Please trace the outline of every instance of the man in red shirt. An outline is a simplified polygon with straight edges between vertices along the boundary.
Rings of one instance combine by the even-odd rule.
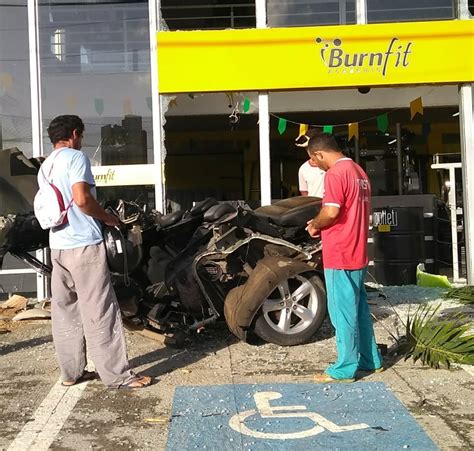
[[[321,382],[343,381],[350,382],[354,381],[357,370],[366,371],[382,371],[382,360],[376,344],[364,284],[368,261],[367,252],[367,243],[369,224],[371,186],[367,176],[360,166],[344,156],[332,135],[321,134],[311,137],[308,146],[308,152],[312,160],[325,172],[323,207],[315,218],[308,222],[307,232],[313,237],[321,233],[323,248],[323,260],[330,319],[336,331],[336,343],[338,358],[324,373],[316,376],[316,381]]]

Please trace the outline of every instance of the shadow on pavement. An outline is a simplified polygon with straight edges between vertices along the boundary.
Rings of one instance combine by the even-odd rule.
[[[145,370],[146,374],[156,378],[164,374],[192,364],[211,354],[215,354],[220,350],[234,343],[240,341],[230,333],[225,324],[216,324],[211,329],[207,329],[205,333],[199,334],[194,333],[190,334],[185,345],[181,348],[175,347],[164,347],[136,357],[130,360],[130,364],[134,368],[146,365],[153,364]]]
[[[52,342],[53,338],[52,335],[47,335],[47,336],[31,339],[11,344],[0,346],[0,355],[4,355],[21,350],[27,348],[38,346],[42,345],[46,343]]]

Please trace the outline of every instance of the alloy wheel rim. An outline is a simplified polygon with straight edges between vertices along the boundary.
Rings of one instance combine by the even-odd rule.
[[[318,294],[308,278],[298,275],[293,278],[285,280],[276,287],[272,294],[278,293],[278,298],[267,298],[262,307],[263,315],[268,325],[277,332],[287,335],[292,335],[300,333],[307,329],[312,323],[318,312]]]

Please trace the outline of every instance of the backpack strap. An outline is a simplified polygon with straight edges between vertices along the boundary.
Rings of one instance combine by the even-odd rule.
[[[55,160],[61,151],[65,149],[66,148],[62,148],[58,150],[54,157],[49,170],[47,178],[46,176],[43,169],[42,164],[40,167],[40,171],[43,177],[46,182],[51,183],[49,180],[50,176],[51,178],[52,171],[54,164]]]
[[[65,149],[66,148],[62,148],[57,151],[57,152],[54,157],[49,170],[47,178],[43,170],[43,166],[40,166],[40,171],[44,179],[48,184],[52,186],[55,191],[57,190],[59,191],[57,187],[52,184],[49,179],[51,175],[55,160],[61,151]],[[71,207],[73,202],[73,198],[71,198],[71,199],[67,206],[65,206],[65,211],[67,212],[70,208]]]

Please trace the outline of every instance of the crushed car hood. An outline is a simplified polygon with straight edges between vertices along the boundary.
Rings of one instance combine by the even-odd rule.
[[[30,213],[33,209],[33,199],[38,189],[37,180],[38,167],[34,162],[25,157],[23,153],[17,148],[0,150],[0,215],[24,213]]]

